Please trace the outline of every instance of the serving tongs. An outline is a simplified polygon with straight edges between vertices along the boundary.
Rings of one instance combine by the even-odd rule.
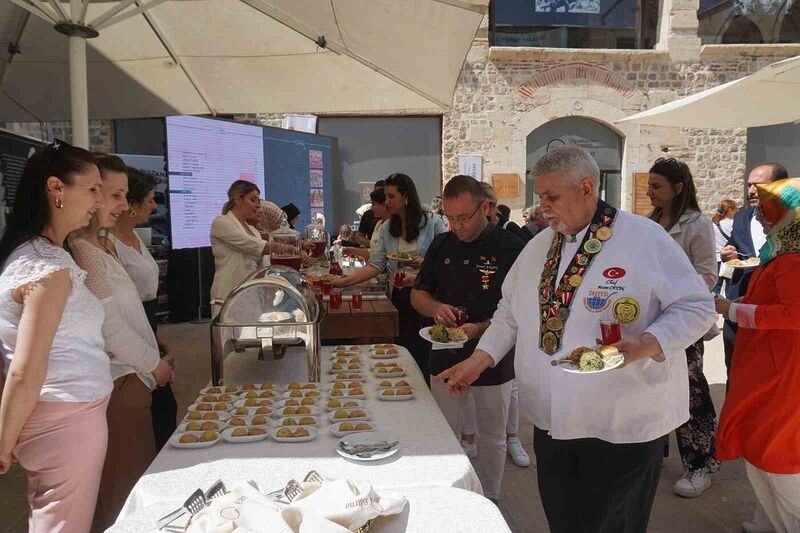
[[[203,492],[201,489],[197,489],[184,503],[181,507],[158,520],[157,525],[158,530],[162,530],[177,519],[187,513],[193,516],[201,511],[209,505],[211,501],[223,495],[227,492],[225,486],[221,480],[217,480],[207,491]]]

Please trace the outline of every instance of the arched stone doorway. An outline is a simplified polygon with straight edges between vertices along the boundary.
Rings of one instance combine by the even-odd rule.
[[[601,170],[600,196],[609,203],[618,208],[622,206],[622,165],[624,138],[616,131],[598,121],[578,116],[571,116],[552,120],[538,127],[527,136],[526,145],[526,168],[531,169],[537,160],[554,147],[570,144],[584,147],[594,156]],[[536,199],[530,174],[526,174],[526,205],[534,205]]]
[[[755,23],[747,17],[743,15],[738,15],[734,17],[722,36],[721,44],[761,44],[765,42],[761,31]]]

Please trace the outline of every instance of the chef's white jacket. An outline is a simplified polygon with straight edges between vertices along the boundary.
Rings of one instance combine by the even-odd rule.
[[[553,235],[553,229],[544,229],[528,244],[513,266],[502,287],[502,298],[490,325],[477,347],[489,353],[496,363],[516,345],[516,375],[523,405],[535,425],[557,439],[596,438],[613,443],[648,442],[666,434],[689,419],[688,369],[684,350],[707,332],[717,317],[711,292],[689,262],[686,255],[663,228],[646,218],[620,211],[613,225],[613,236],[607,241],[584,275],[584,281],[575,292],[560,349],[551,357],[539,348],[540,315],[538,285]],[[564,357],[579,346],[594,346],[600,335],[600,318],[612,315],[614,302],[622,297],[633,298],[639,306],[638,318],[621,328],[623,339],[649,332],[657,338],[666,358],[661,362],[649,358],[618,369],[591,375],[572,374],[550,364],[553,359]],[[559,280],[586,232],[586,228],[576,236],[575,244],[564,241],[559,268]]]

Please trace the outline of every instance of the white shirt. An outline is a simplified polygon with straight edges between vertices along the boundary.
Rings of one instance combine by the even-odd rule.
[[[137,288],[141,301],[146,302],[154,300],[157,296],[159,281],[159,267],[135,230],[134,234],[139,242],[139,250],[124,243],[114,235],[110,233],[110,238],[114,244],[120,262]]]
[[[721,261],[720,253],[722,248],[726,245],[729,238],[732,232],[733,224],[733,219],[729,218],[724,218],[719,221],[719,223],[714,225],[715,246],[717,263]],[[725,235],[722,234],[723,231]],[[721,227],[722,233],[720,230]]]
[[[755,255],[758,256],[759,251],[766,242],[766,235],[764,231],[763,225],[757,220],[756,216],[752,216],[750,226],[751,235],[754,245]]]
[[[379,230],[381,226],[384,222],[383,220],[377,220],[376,224],[373,230],[372,236],[370,240],[370,246],[369,244],[370,254],[373,253],[378,243],[381,238],[381,233]]]
[[[86,285],[102,302],[105,312],[105,319],[102,326],[102,331],[105,342],[105,349],[110,359],[112,380],[134,373],[152,391],[156,385],[152,372],[161,360],[154,332],[151,328],[135,285],[120,262],[112,255],[83,239],[77,239],[70,244],[77,261],[87,272]]]
[[[215,273],[210,294],[212,299],[225,299],[231,291],[244,281],[250,274],[257,270],[261,262],[266,243],[260,236],[255,228],[248,224],[249,233],[231,211],[226,214],[216,217],[212,224],[210,236],[215,265]],[[215,305],[211,315],[216,315],[222,307]]]
[[[650,441],[667,434],[689,419],[688,372],[684,349],[703,335],[717,319],[712,295],[674,240],[652,220],[620,211],[613,226],[613,234],[593,261],[574,297],[560,350],[550,357],[539,348],[540,314],[538,296],[538,286],[553,234],[553,229],[545,229],[529,242],[507,276],[502,289],[503,296],[489,328],[477,346],[498,361],[516,344],[516,375],[522,399],[534,424],[556,439],[597,438],[613,443],[633,443]],[[667,359],[662,363],[648,358],[627,367],[591,376],[571,374],[550,365],[551,359],[564,357],[579,346],[593,346],[600,335],[599,319],[622,297],[633,298],[640,310],[633,323],[621,325],[623,339],[649,332],[657,338]],[[564,271],[573,251],[579,244],[581,234],[575,244],[565,243],[559,271]]]
[[[0,349],[2,353],[4,370],[8,370],[14,355],[19,323],[24,306],[13,299],[12,293],[18,287],[41,279],[59,270],[68,269],[72,283],[72,288],[50,348],[47,365],[47,373],[39,397],[40,401],[59,402],[91,402],[110,394],[112,387],[109,365],[109,359],[104,350],[104,341],[101,331],[104,314],[103,306],[84,284],[85,274],[66,251],[43,238],[37,238],[20,246],[9,256],[0,275]]]

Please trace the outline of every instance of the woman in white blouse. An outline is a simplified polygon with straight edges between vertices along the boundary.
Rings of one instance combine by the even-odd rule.
[[[649,217],[663,226],[685,252],[694,268],[710,290],[717,283],[717,274],[713,227],[711,221],[701,214],[691,173],[686,164],[673,158],[658,158],[650,169],[648,195],[654,208]],[[720,469],[715,454],[716,413],[711,397],[709,386],[703,371],[703,339],[699,339],[685,350],[689,371],[690,419],[676,430],[677,440],[685,475],[674,484],[673,491],[680,496],[690,498],[700,496],[711,484],[710,474]],[[718,334],[716,328],[711,329]]]
[[[93,154],[57,141],[39,150],[30,158],[22,175],[14,207],[0,244],[0,335],[4,382],[0,379],[0,474],[6,473],[16,458],[27,473],[29,512],[28,530],[32,533],[83,533],[89,531],[94,513],[107,439],[106,409],[112,384],[101,330],[103,306],[84,284],[85,274],[63,247],[67,234],[87,224],[100,204],[102,183]]]
[[[173,379],[172,367],[160,359],[157,343],[141,302],[137,288],[117,258],[117,251],[106,232],[129,210],[127,201],[128,181],[125,164],[116,156],[98,155],[97,159],[103,182],[103,207],[98,209],[89,226],[70,235],[69,244],[77,262],[87,273],[86,285],[101,301],[105,310],[105,318],[102,328],[106,351],[111,359],[111,375],[114,382],[107,414],[109,436],[107,453],[102,475],[94,528],[103,530],[113,524],[133,486],[156,456],[151,409],[152,400],[151,391],[157,386],[162,386]]]
[[[157,296],[159,281],[159,267],[134,229],[141,224],[146,224],[156,205],[154,198],[154,181],[152,177],[129,166],[126,170],[128,185],[127,199],[129,206],[127,214],[119,217],[108,235],[116,250],[118,259],[130,277],[137,289],[150,325],[155,335],[160,353],[165,356],[169,353],[169,347],[158,337],[156,312],[158,307]],[[159,452],[176,429],[177,405],[170,383],[158,388],[152,390],[152,404],[151,409],[156,448]]]

